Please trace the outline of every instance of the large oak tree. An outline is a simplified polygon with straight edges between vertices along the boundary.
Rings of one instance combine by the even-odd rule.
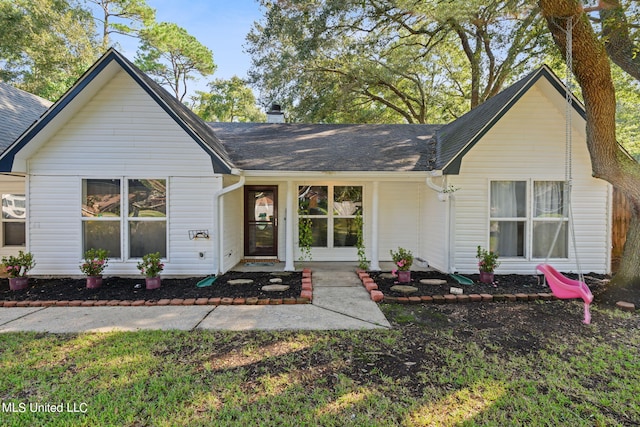
[[[557,44],[562,52],[566,54],[567,44],[566,30],[568,21],[572,21],[572,70],[582,90],[586,111],[587,145],[591,156],[593,175],[609,182],[626,195],[632,210],[632,217],[619,270],[614,278],[614,283],[640,286],[640,165],[620,149],[616,135],[616,93],[611,72],[610,59],[636,79],[640,80],[640,61],[634,21],[629,23],[628,18],[634,11],[632,4],[624,4],[616,0],[600,1],[598,5],[588,7],[578,0],[539,0],[538,3]],[[600,12],[598,21],[602,31],[601,37],[595,30],[592,24],[594,20],[589,13]]]

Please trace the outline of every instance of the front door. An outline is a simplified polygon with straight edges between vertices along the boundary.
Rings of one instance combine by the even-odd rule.
[[[262,256],[277,257],[277,186],[245,186],[245,211],[244,215],[245,221],[245,256]]]

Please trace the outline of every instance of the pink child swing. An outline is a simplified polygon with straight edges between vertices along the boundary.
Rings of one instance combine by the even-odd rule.
[[[568,195],[565,199],[565,206],[568,210],[569,228],[571,234],[575,257],[579,276],[579,280],[573,280],[563,275],[548,263],[550,257],[556,244],[563,222],[559,221],[554,238],[544,263],[538,265],[536,269],[544,274],[547,283],[555,296],[561,299],[581,298],[584,302],[584,318],[583,323],[590,324],[591,318],[589,306],[593,299],[593,295],[584,281],[584,277],[581,270],[578,255],[574,230],[571,198],[572,176],[571,166],[572,134],[572,125],[571,120],[573,96],[571,91],[572,49],[572,40],[573,20],[571,16],[567,21],[566,38],[566,62],[567,66],[566,81],[566,122],[565,181]]]

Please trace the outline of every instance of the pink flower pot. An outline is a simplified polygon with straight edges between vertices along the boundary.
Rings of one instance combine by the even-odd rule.
[[[489,284],[494,282],[494,273],[492,272],[480,272],[480,282]]]
[[[86,287],[89,289],[93,289],[100,288],[102,285],[102,276],[87,276],[86,281]]]
[[[161,279],[158,275],[157,277],[149,277],[145,278],[146,288],[147,290],[160,288],[161,283]]]
[[[411,272],[407,270],[408,271],[399,271],[397,272],[398,278],[398,282],[403,283],[409,283],[411,280]]]
[[[9,278],[9,284],[10,290],[23,290],[27,288],[28,286],[28,278],[26,277],[17,277],[15,278]]]

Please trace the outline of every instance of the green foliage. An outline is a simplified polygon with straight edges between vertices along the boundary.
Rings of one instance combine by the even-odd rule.
[[[137,267],[143,276],[150,278],[157,277],[163,271],[164,265],[161,260],[161,256],[159,252],[154,253],[150,253],[143,256],[142,261],[137,264]]]
[[[0,79],[24,90],[50,100],[54,101],[66,91],[99,56],[98,42],[95,36],[95,26],[91,14],[74,3],[66,0],[0,0]]]
[[[32,253],[20,250],[17,256],[2,256],[2,263],[8,276],[12,278],[23,277],[36,265],[34,257]]]
[[[390,251],[392,259],[400,271],[409,271],[412,265],[414,258],[412,252],[406,249],[399,247],[397,251]]]
[[[363,219],[361,213],[358,212],[355,217],[356,237],[357,237],[356,244],[357,251],[359,264],[358,265],[359,268],[366,270],[369,268],[370,262],[366,258],[363,234],[364,234],[363,227]]]
[[[256,99],[250,87],[248,87],[245,81],[234,75],[231,79],[217,79],[209,83],[210,90],[208,93],[200,91],[196,92],[197,96],[192,98],[194,104],[193,111],[206,121],[231,122],[264,122],[266,118],[265,114],[258,109],[256,105]]]
[[[477,246],[477,253],[476,258],[479,260],[478,265],[480,271],[490,273],[494,272],[495,270],[500,264],[498,260],[499,256],[496,252],[488,251],[480,246]]]
[[[154,77],[160,84],[169,86],[178,100],[182,101],[187,93],[187,81],[195,79],[194,74],[206,76],[214,73],[216,67],[213,60],[213,53],[183,28],[173,23],[163,22],[141,30],[139,33],[142,43],[136,56],[135,63],[143,71]]]
[[[311,245],[313,244],[312,223],[311,218],[305,217],[299,219],[299,224],[298,228],[299,234],[299,246],[301,253],[299,259],[300,261],[309,260],[309,262],[312,258],[311,251]]]
[[[104,270],[108,265],[108,256],[109,252],[104,249],[97,249],[91,248],[84,253],[84,262],[80,266],[80,271],[87,276],[101,276]]]
[[[110,34],[118,34],[132,36],[136,36],[142,28],[152,25],[155,20],[155,10],[146,4],[146,0],[85,0],[86,2],[95,4],[102,12],[102,17],[96,18],[102,25],[102,46],[105,50],[110,44]]]
[[[262,0],[266,13],[265,19],[255,24],[248,38],[247,52],[252,56],[251,82],[259,86],[266,102],[277,98],[287,107],[292,121],[332,122],[436,123],[448,122],[497,93],[506,83],[534,65],[531,60],[551,44],[540,42],[548,38],[536,9],[526,0],[482,2],[477,1],[419,2],[396,0],[332,0],[321,2],[298,0],[279,2]]]

